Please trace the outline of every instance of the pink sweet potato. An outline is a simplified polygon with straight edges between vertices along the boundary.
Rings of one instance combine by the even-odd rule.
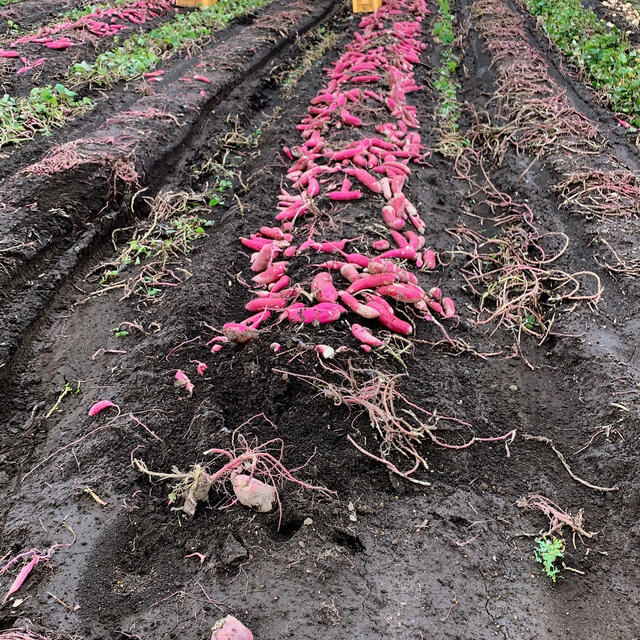
[[[109,407],[117,407],[112,401],[107,400],[103,400],[97,402],[90,407],[89,412],[89,416],[94,416],[96,415],[105,409]]]
[[[424,297],[425,293],[419,286],[410,284],[400,283],[377,288],[377,293],[381,295],[387,296],[399,301],[407,303],[416,303]]]
[[[331,276],[328,272],[321,272],[314,277],[311,286],[311,291],[315,298],[319,302],[335,302],[338,298],[338,294],[333,284],[333,280]]]
[[[389,285],[393,284],[397,279],[397,275],[393,273],[381,273],[362,277],[348,287],[347,292],[353,295],[355,293],[364,289],[376,289],[377,287]]]
[[[340,268],[340,272],[343,277],[351,283],[352,283],[359,279],[360,275],[355,265],[351,264],[343,264]]]
[[[371,307],[361,303],[352,295],[345,291],[341,291],[339,294],[341,300],[351,311],[367,319],[374,319],[379,316],[379,312]]]
[[[174,376],[174,386],[179,387],[184,387],[189,395],[190,397],[193,393],[194,385],[182,370],[177,370]]]
[[[362,198],[362,194],[360,190],[348,191],[341,190],[329,192],[327,195],[331,200],[338,201],[345,201],[356,200]]]
[[[267,297],[257,298],[250,301],[245,305],[245,310],[252,312],[263,311],[269,309],[283,309],[287,304],[287,300],[282,297],[269,296],[271,297]]]
[[[385,304],[377,297],[369,299],[368,305],[379,311],[379,317],[378,319],[381,324],[395,332],[404,335],[410,335],[412,332],[412,326],[408,323],[395,316],[392,311],[389,311],[389,305]]]
[[[320,303],[312,307],[305,307],[303,306],[291,309],[295,305],[291,305],[288,315],[289,320],[294,323],[302,323],[307,324],[316,322],[320,324],[329,323],[337,320],[346,309],[337,303]]]
[[[379,339],[369,332],[369,330],[359,324],[355,323],[351,325],[351,330],[353,335],[364,344],[371,346],[381,346],[384,344],[382,340]]]
[[[442,306],[445,318],[450,318],[455,316],[455,303],[451,298],[447,297],[443,297],[441,301]]]
[[[255,640],[252,632],[234,617],[228,614],[225,618],[217,621],[213,629],[211,640]]]

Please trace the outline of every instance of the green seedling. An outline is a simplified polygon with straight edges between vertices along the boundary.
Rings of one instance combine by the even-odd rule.
[[[535,539],[536,547],[534,551],[535,558],[538,563],[542,564],[546,575],[555,583],[558,577],[562,577],[560,574],[560,569],[556,564],[558,560],[564,557],[564,553],[565,545],[563,540],[553,536],[550,538],[544,537]]]

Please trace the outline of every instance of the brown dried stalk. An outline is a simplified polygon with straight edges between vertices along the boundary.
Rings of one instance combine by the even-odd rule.
[[[587,538],[592,538],[596,536],[597,532],[588,532],[583,528],[584,510],[580,509],[575,516],[563,510],[548,498],[542,495],[534,494],[535,495],[524,496],[516,501],[518,507],[530,510],[540,510],[549,518],[549,529],[545,532],[541,532],[537,535],[548,536],[560,531],[563,527],[567,526],[571,528],[573,532],[578,534]]]
[[[640,277],[640,254],[636,257],[626,256],[622,256],[620,250],[616,251],[607,240],[601,237],[601,240],[611,253],[611,257],[607,259],[596,260],[600,266],[606,269],[611,273],[615,275],[623,275],[629,277]],[[638,252],[638,248],[634,246],[633,251]],[[615,259],[615,262],[611,259]]]
[[[462,249],[454,252],[469,259],[461,271],[470,289],[480,300],[475,323],[479,325],[495,324],[494,333],[501,327],[513,331],[519,344],[522,333],[536,337],[541,345],[551,335],[556,309],[560,303],[585,301],[595,305],[599,301],[602,291],[600,279],[594,272],[586,271],[570,273],[549,266],[564,255],[570,240],[563,232],[538,234],[523,226],[515,225],[504,229],[499,237],[490,238],[464,226],[448,229],[461,246],[468,245],[469,249]],[[595,280],[595,292],[588,294],[581,293],[582,280],[586,277]],[[559,248],[552,250],[545,249],[544,245],[555,239],[559,242]]]
[[[337,406],[344,404],[357,412],[353,422],[365,414],[379,437],[379,455],[373,453],[367,448],[357,443],[351,435],[347,436],[348,441],[363,454],[387,467],[390,471],[414,483],[425,485],[431,484],[413,476],[420,469],[428,469],[428,463],[418,449],[428,439],[440,447],[457,450],[467,448],[479,442],[504,442],[508,445],[515,436],[515,430],[493,437],[482,437],[472,436],[457,443],[446,442],[434,433],[448,424],[452,428],[463,427],[471,431],[473,425],[453,417],[440,416],[436,411],[429,411],[415,404],[397,389],[398,382],[403,376],[399,374],[391,374],[375,369],[361,369],[353,367],[350,361],[347,370],[327,365],[321,361],[322,367],[342,380],[338,385],[316,377],[275,369],[278,373],[303,380],[317,389]],[[406,468],[400,468],[392,461],[391,457],[399,457],[408,461]]]
[[[560,207],[565,208],[590,218],[596,218],[601,220],[613,217],[625,217],[638,216],[640,212],[640,183],[636,174],[627,170],[610,170],[606,171],[595,169],[586,168],[569,174],[560,182],[552,187],[553,191],[560,195]]]

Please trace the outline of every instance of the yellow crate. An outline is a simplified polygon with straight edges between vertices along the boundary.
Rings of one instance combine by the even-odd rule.
[[[205,8],[210,7],[216,4],[218,0],[175,0],[175,5],[181,7],[194,7]]]
[[[352,9],[354,13],[368,12],[372,12],[376,10],[381,6],[382,0],[352,0]]]

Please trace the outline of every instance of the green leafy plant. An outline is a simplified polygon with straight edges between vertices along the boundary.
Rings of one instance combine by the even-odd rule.
[[[542,565],[546,575],[554,582],[560,577],[560,569],[556,564],[558,560],[564,557],[564,553],[565,545],[563,540],[554,536],[550,538],[544,537],[535,539],[536,546],[534,549],[535,560]]]
[[[70,118],[91,108],[93,104],[89,97],[78,98],[76,93],[70,90],[62,83],[54,86],[34,87],[28,96],[20,98],[15,98],[5,93],[0,100],[0,147],[9,144],[15,144],[27,139],[31,139],[38,133],[48,134],[53,127],[59,126]]]
[[[442,44],[452,44],[455,38],[453,24],[454,17],[451,13],[451,8],[449,0],[438,0],[440,16],[438,20],[434,23],[434,35]]]
[[[538,16],[545,31],[551,40],[563,54],[567,55],[589,80],[596,91],[601,92],[614,110],[627,116],[631,124],[640,127],[640,50],[631,45],[625,33],[614,25],[610,27],[604,20],[599,19],[591,9],[585,9],[580,0],[524,0],[524,4],[531,13]]]

